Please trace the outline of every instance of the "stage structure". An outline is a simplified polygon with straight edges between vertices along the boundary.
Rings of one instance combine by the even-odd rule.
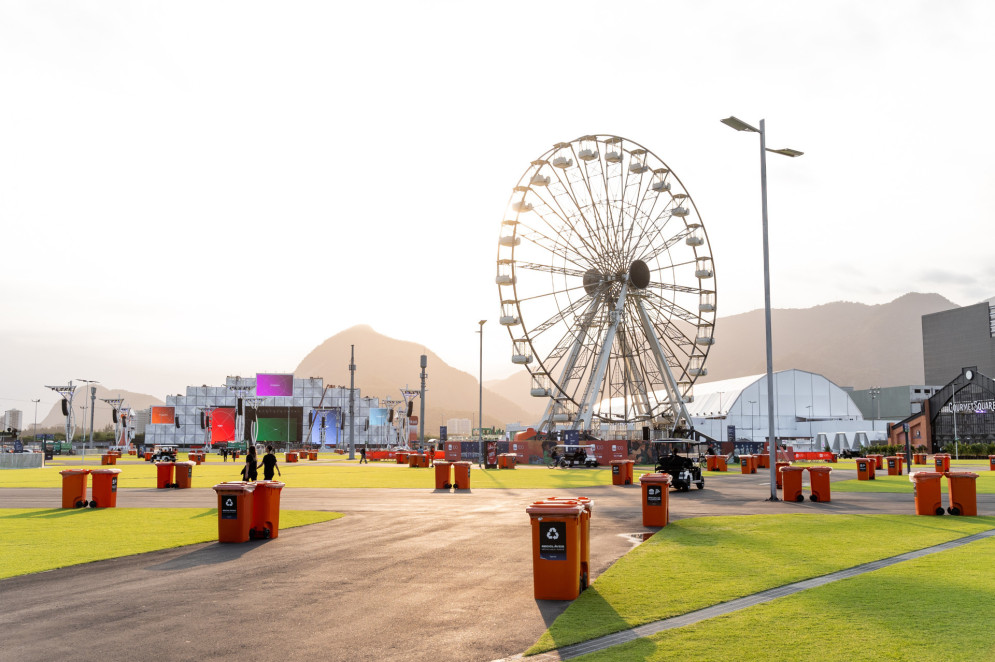
[[[531,395],[549,400],[538,429],[596,431],[603,425],[642,425],[673,434],[675,429],[692,427],[685,403],[692,399],[692,384],[707,372],[704,363],[713,341],[716,306],[715,274],[707,234],[695,204],[680,179],[665,162],[637,142],[611,135],[591,135],[558,144],[531,162],[512,191],[500,231],[496,278],[501,306],[500,323],[507,328],[512,342],[512,363],[524,366],[532,376]]]
[[[102,399],[102,401],[110,405],[112,409],[112,418],[115,428],[115,446],[127,446],[127,442],[121,443],[122,437],[120,432],[121,428],[121,416],[120,412],[124,401],[122,398],[111,398],[107,399]]]
[[[45,386],[58,393],[62,399],[62,410],[65,417],[65,426],[66,442],[71,444],[75,433],[75,417],[72,404],[76,387],[71,380],[67,386]]]
[[[405,388],[400,390],[404,404],[402,423],[400,427],[401,432],[402,444],[406,446],[412,441],[417,441],[417,433],[412,433],[412,428],[418,426],[418,417],[413,415],[413,409],[414,399],[419,396],[420,390]]]
[[[349,424],[349,388],[342,386],[325,386],[321,378],[294,378],[292,395],[260,397],[255,393],[255,378],[229,377],[223,386],[187,386],[185,395],[171,395],[166,397],[167,407],[152,407],[150,423],[146,427],[147,442],[189,448],[203,445],[205,434],[200,425],[200,410],[211,411],[213,439],[218,409],[231,410],[231,441],[251,441],[251,425],[245,426],[245,419],[267,418],[262,411],[258,417],[252,413],[253,408],[276,407],[280,413],[268,417],[284,419],[283,423],[274,423],[264,430],[265,437],[293,431],[291,444],[298,444],[303,439],[312,439],[308,416],[314,410],[334,410],[342,413],[342,417],[338,422],[340,430]],[[363,426],[371,408],[380,406],[378,398],[361,397],[360,390],[355,390],[356,442],[373,446],[380,444]],[[243,413],[235,426],[239,391],[243,394]],[[286,422],[288,407],[292,422]]]
[[[388,410],[388,426],[385,433],[390,436],[386,439],[386,445],[391,446],[397,445],[404,446],[400,442],[402,435],[400,434],[399,427],[402,419],[401,412],[397,407],[405,403],[401,400],[396,400],[389,398],[385,398],[381,401],[381,405]]]

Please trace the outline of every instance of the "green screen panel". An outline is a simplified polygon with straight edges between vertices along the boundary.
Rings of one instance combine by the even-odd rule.
[[[284,442],[298,439],[297,420],[284,418],[266,418],[262,417],[257,419],[257,434],[256,441],[260,443],[269,442]]]

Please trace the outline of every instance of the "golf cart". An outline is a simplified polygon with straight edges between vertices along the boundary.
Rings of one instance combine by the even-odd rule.
[[[659,473],[667,473],[672,477],[671,486],[680,491],[688,491],[693,483],[699,489],[704,489],[704,480],[702,474],[702,466],[705,462],[704,451],[707,447],[707,443],[684,439],[666,439],[652,441],[656,448],[657,456],[655,471]]]
[[[167,461],[176,462],[176,457],[177,449],[175,446],[155,445],[151,456],[149,460],[153,462],[160,461]]]
[[[552,466],[559,466],[563,468],[578,466],[581,467],[597,467],[599,464],[594,454],[595,446],[592,444],[588,445],[570,444],[557,444],[555,447],[556,458]]]

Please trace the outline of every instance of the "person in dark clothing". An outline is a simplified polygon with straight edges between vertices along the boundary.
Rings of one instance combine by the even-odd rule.
[[[368,463],[368,461],[366,455],[366,450],[365,446],[361,446],[363,447],[360,447],[360,464],[364,463]]]
[[[257,467],[257,460],[256,451],[254,445],[250,445],[246,457],[244,466],[242,472],[243,480],[250,482],[256,481],[258,476]]]
[[[274,471],[282,477],[282,475],[277,465],[277,458],[272,445],[267,445],[266,452],[261,461],[263,468],[264,480],[272,480],[274,476]]]

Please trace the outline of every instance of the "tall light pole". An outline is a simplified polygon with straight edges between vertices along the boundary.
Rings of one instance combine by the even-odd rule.
[[[760,134],[762,216],[764,272],[765,300],[766,347],[768,403],[770,474],[771,501],[778,501],[776,482],[776,445],[774,411],[774,391],[772,357],[771,310],[770,293],[768,226],[766,169],[766,152],[768,151],[790,157],[802,156],[803,152],[787,148],[777,149],[766,149],[765,130],[765,120],[760,120],[758,129],[732,116],[719,121],[738,131],[748,131]]]
[[[875,417],[872,421],[872,432],[875,431],[876,420],[880,418],[879,409],[879,397],[881,390],[879,387],[873,387],[869,389],[869,394],[876,408],[876,412]]]
[[[37,443],[37,409],[40,399],[34,399],[31,401],[35,404],[34,419],[34,425],[33,442]],[[44,446],[42,451],[45,452]]]
[[[758,403],[755,401],[747,401],[751,406],[751,432],[750,441],[753,442],[754,440],[754,410],[753,405]]]
[[[480,320],[478,332],[480,335],[479,382],[478,423],[478,445],[479,461],[482,466],[484,462],[483,451],[483,435],[482,431],[483,427],[482,414],[482,354],[483,326],[487,320]]]

